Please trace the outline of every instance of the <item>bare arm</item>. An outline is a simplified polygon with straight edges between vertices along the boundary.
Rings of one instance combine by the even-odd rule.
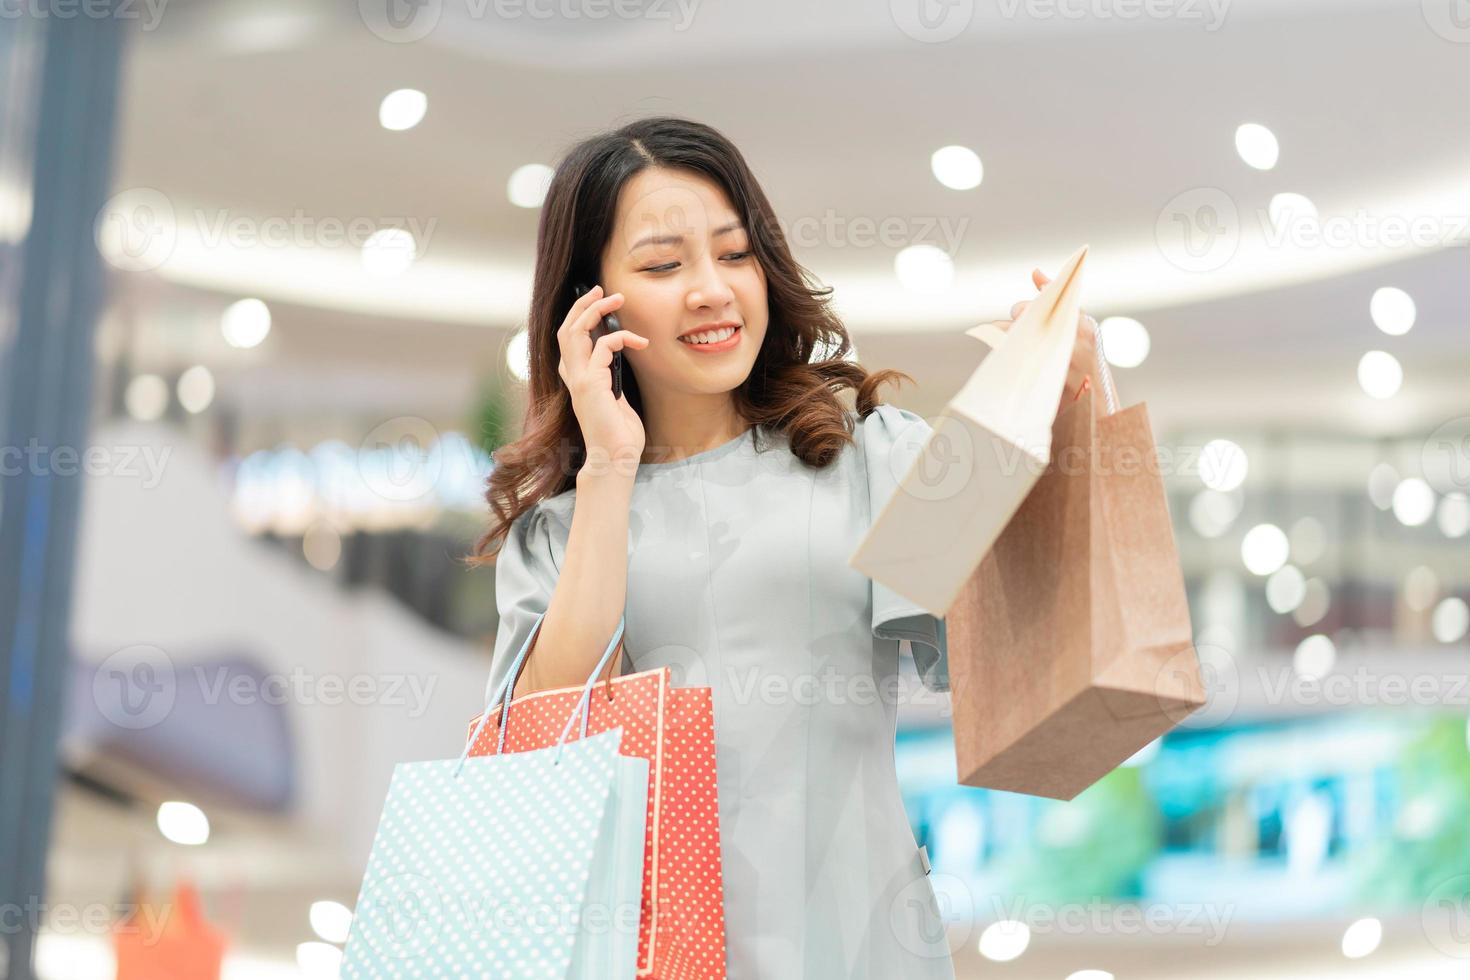
[[[611,641],[626,602],[629,511],[637,467],[646,439],[641,419],[622,393],[614,400],[610,368],[614,351],[645,348],[650,341],[625,329],[614,330],[593,341],[592,334],[604,317],[622,306],[622,293],[605,296],[599,284],[573,302],[556,336],[561,353],[557,371],[569,390],[588,455],[576,477],[577,493],[563,566],[520,677],[514,681],[513,697],[541,690],[584,685]]]
[[[618,473],[584,473],[578,474],[575,508],[562,568],[552,596],[522,673],[515,684],[514,698],[542,690],[583,685],[605,651],[625,610],[627,587],[627,549],[630,505],[634,480]],[[619,654],[615,654],[612,669],[614,675]]]

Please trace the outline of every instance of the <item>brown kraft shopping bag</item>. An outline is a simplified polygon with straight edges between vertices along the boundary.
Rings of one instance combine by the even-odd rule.
[[[1055,419],[1050,463],[948,611],[947,626],[959,782],[1063,800],[1071,799],[1205,703],[1178,554],[1145,405],[1097,416],[1094,397],[1067,405]],[[1110,376],[1099,352],[1100,380],[1109,406],[1117,405]]]

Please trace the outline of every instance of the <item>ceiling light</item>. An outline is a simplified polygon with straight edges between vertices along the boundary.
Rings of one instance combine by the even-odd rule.
[[[1227,439],[1215,439],[1205,444],[1201,451],[1200,462],[1200,476],[1205,485],[1213,490],[1226,491],[1233,490],[1241,485],[1247,476],[1249,465],[1248,457],[1242,447]]]
[[[383,128],[393,131],[402,131],[410,129],[419,124],[425,116],[427,107],[427,97],[422,91],[406,88],[390,92],[380,103],[379,120]]]
[[[1395,517],[1406,526],[1415,527],[1426,523],[1434,513],[1435,505],[1435,495],[1428,483],[1420,478],[1415,477],[1402,480],[1393,492],[1392,507]]]
[[[178,399],[183,408],[191,414],[197,414],[205,410],[212,402],[215,392],[215,385],[211,372],[203,365],[194,365],[183,372],[175,385]]]
[[[1252,167],[1261,170],[1271,170],[1275,165],[1279,156],[1279,145],[1273,132],[1262,124],[1246,123],[1237,128],[1235,135],[1236,149],[1242,160]]]
[[[921,244],[904,248],[895,257],[894,265],[897,278],[909,290],[923,293],[944,291],[952,284],[954,273],[953,261],[948,254],[936,246]]]
[[[540,163],[530,163],[522,166],[513,171],[507,182],[507,195],[510,203],[523,208],[539,208],[544,202],[554,171],[551,167]]]
[[[372,275],[390,277],[400,275],[412,265],[417,256],[417,244],[411,232],[403,228],[390,227],[377,230],[364,242],[361,252],[361,258],[364,269]]]
[[[1375,325],[1385,334],[1397,336],[1407,333],[1413,327],[1416,317],[1416,307],[1413,299],[1404,290],[1394,287],[1382,287],[1374,291],[1370,300],[1370,316]]]
[[[1307,637],[1297,646],[1293,656],[1293,670],[1300,677],[1310,680],[1321,679],[1331,671],[1336,658],[1336,649],[1331,639],[1325,635],[1319,633]]]
[[[1363,355],[1358,366],[1358,380],[1364,391],[1373,398],[1382,399],[1390,398],[1399,391],[1403,380],[1402,366],[1393,355],[1380,350],[1372,350]]]
[[[1285,564],[1289,553],[1289,545],[1285,533],[1278,527],[1271,524],[1261,524],[1250,529],[1243,538],[1241,549],[1242,559],[1248,570],[1257,575],[1266,576],[1275,572]]]
[[[1377,918],[1363,918],[1352,923],[1344,933],[1341,945],[1343,955],[1349,958],[1359,958],[1369,955],[1377,949],[1382,939],[1382,924]]]
[[[248,349],[259,345],[269,333],[272,323],[271,313],[268,306],[258,298],[244,298],[233,303],[225,309],[221,317],[221,332],[227,343],[234,347]]]
[[[1431,626],[1434,636],[1442,643],[1454,643],[1465,637],[1470,628],[1470,608],[1464,600],[1458,597],[1450,597],[1441,601],[1435,608],[1431,618]]]
[[[1149,354],[1151,345],[1149,332],[1138,320],[1126,317],[1115,316],[1106,318],[1099,324],[1105,358],[1109,364],[1122,368],[1132,368],[1141,365]]]
[[[167,385],[160,376],[153,374],[142,374],[131,379],[125,390],[124,403],[129,416],[138,421],[154,421],[162,417],[167,407],[169,395]]]
[[[207,817],[200,808],[190,803],[179,801],[169,801],[161,804],[157,812],[157,825],[161,833],[169,840],[182,845],[201,845],[207,842],[210,834],[210,826]]]
[[[968,190],[979,186],[983,178],[983,167],[981,159],[974,151],[967,147],[956,145],[949,145],[935,151],[931,157],[931,169],[936,179],[946,187],[957,190]]]

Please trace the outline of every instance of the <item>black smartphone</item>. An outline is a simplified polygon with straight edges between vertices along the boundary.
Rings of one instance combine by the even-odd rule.
[[[612,356],[610,368],[612,380],[612,394],[615,401],[622,396],[622,351],[614,350]],[[616,313],[610,313],[603,317],[600,323],[590,334],[594,344],[598,339],[607,334],[621,329]],[[578,282],[573,288],[573,301],[589,291],[590,287]]]

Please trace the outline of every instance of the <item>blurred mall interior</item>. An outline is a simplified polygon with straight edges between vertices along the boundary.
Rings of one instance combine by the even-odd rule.
[[[1070,803],[957,785],[947,697],[902,706],[895,750],[908,817],[928,852],[959,978],[1458,978],[1470,970],[1470,385],[1470,19],[1461,0],[1106,0],[540,3],[200,0],[130,3],[0,3],[0,418],[7,453],[1,509],[0,977],[81,980],[118,976],[122,911],[222,955],[229,980],[335,977],[389,776],[398,761],[452,757],[478,708],[497,624],[493,570],[461,563],[486,522],[483,486],[494,448],[519,433],[527,367],[525,330],[539,204],[557,155],[579,138],[654,113],[711,123],[739,145],[773,202],[798,260],[828,286],[865,368],[900,368],[917,382],[884,391],[890,402],[936,419],[986,350],[964,332],[1034,294],[1028,274],[1091,245],[1083,305],[1098,318],[1124,404],[1145,401],[1159,442],[1209,704]],[[107,688],[120,665],[168,696],[134,705]]]

